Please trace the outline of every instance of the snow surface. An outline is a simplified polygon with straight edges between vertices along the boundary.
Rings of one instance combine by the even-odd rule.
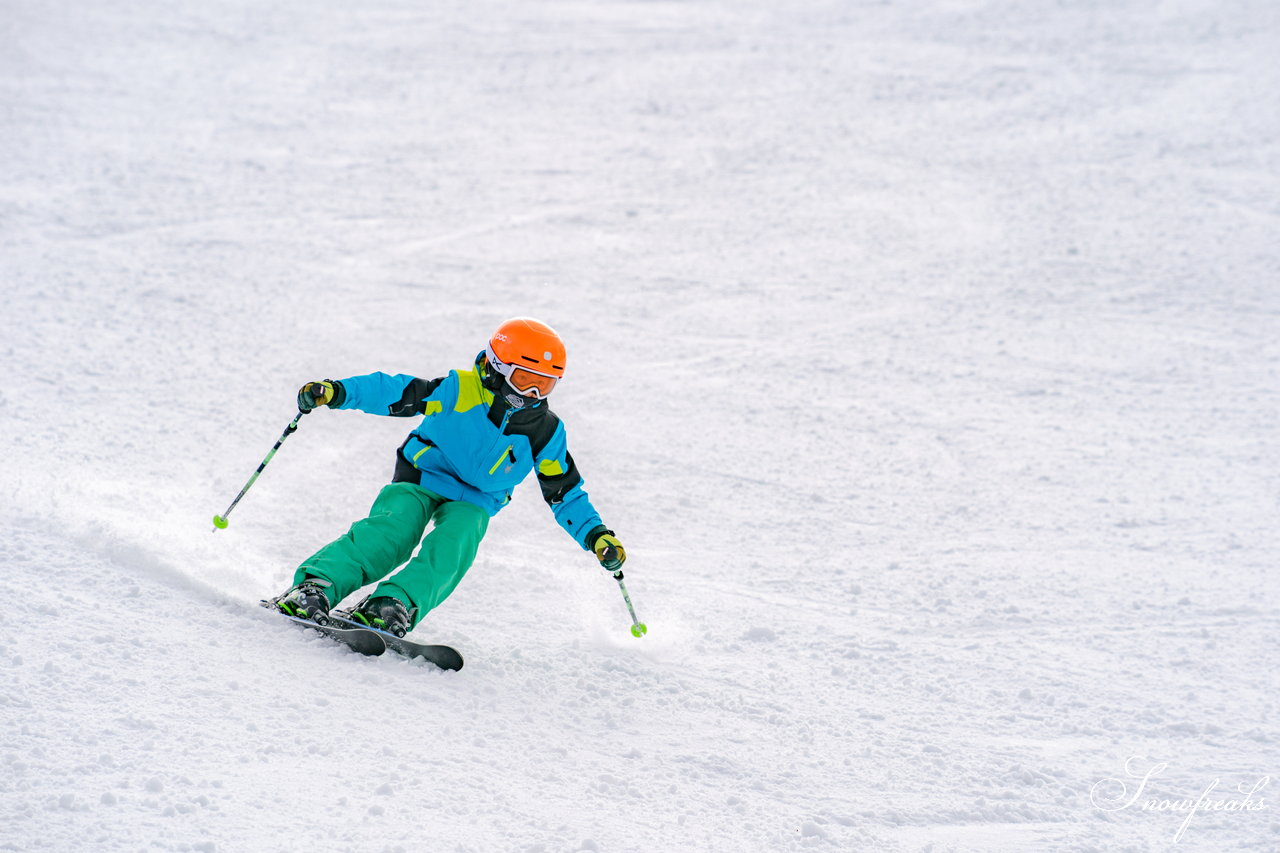
[[[1280,850],[1279,584],[1280,430],[1280,10],[1274,0],[823,2],[576,0],[443,2],[7,0],[0,6],[0,355],[0,588],[9,611],[0,635],[0,850],[721,851]],[[555,398],[595,503],[629,548],[628,583],[650,636],[635,641],[614,583],[554,525],[531,483],[496,520],[471,575],[415,636],[456,643],[469,661],[461,674],[349,654],[253,606],[286,586],[296,563],[361,515],[385,480],[407,422],[327,410],[308,416],[219,534],[210,527],[287,423],[299,383],[380,369],[432,376],[468,363],[498,321],[521,313],[547,319],[569,340],[569,374]],[[1167,764],[1142,797],[1174,801],[1277,777],[1254,810],[1182,813],[1103,807],[1131,768]]]

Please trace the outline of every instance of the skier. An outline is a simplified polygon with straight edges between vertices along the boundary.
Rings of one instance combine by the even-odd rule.
[[[397,451],[392,482],[380,490],[368,517],[354,523],[347,533],[319,550],[296,569],[292,587],[272,601],[283,613],[325,623],[332,607],[367,584],[382,582],[345,617],[401,637],[451,594],[472,564],[491,517],[510,501],[512,491],[535,467],[543,495],[557,521],[585,550],[592,551],[605,570],[617,573],[625,559],[625,549],[592,506],[567,446],[565,428],[546,402],[565,371],[566,349],[559,335],[545,323],[524,317],[502,322],[472,366],[433,380],[381,373],[307,383],[298,392],[298,407],[305,412],[322,405],[383,415],[423,418]],[[423,538],[429,521],[435,525]]]

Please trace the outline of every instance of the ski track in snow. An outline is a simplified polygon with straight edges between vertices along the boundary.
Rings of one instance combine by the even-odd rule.
[[[11,614],[0,634],[0,851],[160,850],[585,851],[1267,851],[1280,849],[1274,784],[1260,810],[1184,813],[1100,808],[1090,792],[1115,797],[1127,763],[1168,765],[1146,792],[1171,801],[1280,776],[1276,517],[1280,506],[1280,109],[1280,18],[1261,0],[1031,4],[994,0],[881,4],[656,2],[410,4],[101,2],[81,9],[17,0],[0,22],[0,356],[0,588]],[[361,659],[254,606],[287,585],[294,565],[368,509],[410,422],[342,412],[308,415],[220,533],[209,528],[290,418],[293,390],[305,380],[380,370],[435,376],[468,363],[496,322],[521,313],[545,318],[568,338],[571,368],[555,400],[593,499],[628,547],[628,585],[650,635],[634,641],[615,585],[555,527],[531,483],[494,522],[472,573],[415,634],[459,646],[468,664],[456,675],[390,657]]]

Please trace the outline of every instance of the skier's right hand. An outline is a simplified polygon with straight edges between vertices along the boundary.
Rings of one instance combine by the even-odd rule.
[[[334,382],[328,380],[305,383],[298,391],[297,404],[300,411],[306,413],[321,405],[329,406],[334,400],[336,391]]]

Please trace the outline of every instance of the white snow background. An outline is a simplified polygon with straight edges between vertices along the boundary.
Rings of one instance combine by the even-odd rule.
[[[1252,808],[1186,812],[1142,808],[1147,799],[1230,798],[1280,771],[1277,546],[1280,470],[1280,8],[1273,0],[829,2],[562,0],[543,2],[7,0],[0,4],[0,595],[0,851],[711,851],[1280,850],[1280,780],[1252,795]],[[555,525],[532,481],[496,519],[471,574],[414,635],[458,645],[468,665],[454,674],[390,657],[362,659],[255,606],[288,585],[293,566],[367,510],[411,421],[324,410],[307,417],[218,534],[210,527],[289,421],[301,382],[381,370],[433,377],[469,364],[497,322],[515,314],[542,317],[567,338],[570,367],[554,401],[595,504],[629,549],[628,585],[650,635],[636,641],[615,583]],[[1137,791],[1136,771],[1165,764],[1131,808],[1101,809]]]

